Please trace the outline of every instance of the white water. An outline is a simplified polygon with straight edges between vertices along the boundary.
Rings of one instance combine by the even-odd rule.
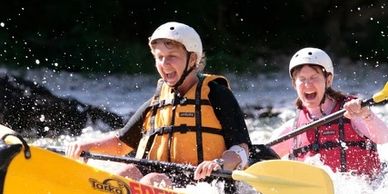
[[[33,71],[29,70],[22,74],[26,79],[34,81],[43,85],[50,89],[54,94],[65,97],[71,96],[85,103],[107,108],[109,110],[123,115],[132,112],[153,94],[156,78],[148,76],[133,76],[101,75],[84,76],[65,72],[54,72],[50,70]],[[266,143],[271,135],[272,131],[294,115],[293,101],[296,96],[290,84],[287,71],[284,73],[272,74],[268,75],[246,76],[227,75],[232,85],[232,88],[241,106],[250,105],[273,106],[275,111],[281,112],[280,117],[259,119],[247,119],[246,121],[250,132],[250,136],[254,144]],[[381,89],[388,80],[387,72],[387,68],[363,69],[362,72],[359,68],[348,66],[345,71],[340,69],[335,76],[334,88],[339,90],[357,95],[363,98],[368,98],[373,94]],[[347,176],[333,173],[328,170],[335,186],[335,194],[377,194],[388,193],[388,175],[385,176],[381,183],[374,186],[370,186],[360,179],[356,177]],[[79,137],[62,136],[56,140],[46,139],[37,140],[35,143],[41,145],[53,144],[58,145],[64,145],[75,140],[97,138],[104,136],[101,132],[93,130],[92,128],[85,128],[84,133]],[[207,194],[210,188],[215,191],[216,186],[202,185],[188,187],[187,191],[194,193],[202,192]],[[384,106],[371,107],[388,125],[388,104]],[[388,161],[388,144],[378,146],[380,155],[383,161]],[[257,193],[244,186],[239,193]],[[318,163],[317,160],[312,159],[311,163]],[[20,74],[20,72],[14,72],[13,73]],[[114,170],[114,165],[110,167]]]

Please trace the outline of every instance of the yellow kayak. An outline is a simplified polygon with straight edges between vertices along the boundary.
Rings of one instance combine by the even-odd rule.
[[[35,194],[101,194],[105,193],[116,194],[176,194],[184,192],[164,189],[142,184],[136,181],[112,174],[72,159],[67,158],[57,153],[38,147],[28,145],[21,136],[13,134],[13,138],[17,137],[16,140],[12,140],[13,144],[8,144],[0,140],[0,194],[20,194],[24,193]],[[329,176],[323,169],[310,165],[295,161],[269,160],[255,163],[245,170],[236,170],[229,172],[232,176],[230,178],[236,181],[243,181],[264,194],[334,194],[333,184]],[[125,158],[115,158],[125,162]]]
[[[101,194],[105,193],[118,194],[173,194],[178,193],[173,191],[154,187],[142,184],[136,181],[119,176],[114,175],[101,170],[62,156],[47,150],[38,147],[30,146],[31,158],[26,158],[22,151],[22,144],[15,144],[11,145],[2,145],[3,148],[1,156],[5,156],[4,152],[15,153],[15,157],[7,159],[4,157],[0,158],[1,166],[1,170],[2,176],[0,174],[2,190],[2,194],[20,194],[24,193],[35,194]],[[3,149],[6,146],[7,150]]]

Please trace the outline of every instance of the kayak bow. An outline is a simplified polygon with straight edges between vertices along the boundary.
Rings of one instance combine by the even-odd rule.
[[[3,190],[2,194],[33,193],[68,194],[101,194],[105,193],[118,194],[179,194],[171,190],[158,188],[143,184],[133,180],[111,174],[101,170],[62,156],[47,150],[38,147],[30,146],[31,158],[27,159],[21,152],[14,157],[6,169],[1,169],[1,171],[6,173],[2,175],[4,181],[0,183]],[[20,144],[15,144],[14,146],[20,146]]]

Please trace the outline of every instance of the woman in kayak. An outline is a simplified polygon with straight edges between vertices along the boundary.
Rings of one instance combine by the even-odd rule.
[[[380,144],[388,142],[388,128],[383,121],[376,116],[368,107],[361,107],[361,100],[354,97],[345,95],[337,91],[332,88],[334,73],[332,61],[330,58],[323,50],[315,48],[305,48],[296,52],[291,59],[289,66],[289,74],[291,78],[292,84],[297,93],[296,106],[297,110],[295,119],[290,120],[274,132],[272,139],[275,139],[313,121],[344,108],[346,111],[343,117],[321,126],[307,130],[306,132],[293,138],[275,145],[271,147],[282,157],[287,155],[292,159],[303,160],[316,154],[320,154],[320,159],[334,171],[345,172],[350,172],[360,175],[377,176],[381,169],[381,166],[376,144]]]
[[[105,138],[87,142],[81,141],[69,145],[66,150],[66,154],[74,158],[78,158],[82,151],[88,151],[119,155],[125,155],[136,150],[136,157],[169,162],[195,165],[199,165],[194,174],[194,179],[202,179],[209,175],[215,169],[223,168],[229,170],[245,167],[248,162],[249,148],[252,146],[242,112],[233,94],[225,77],[214,75],[203,74],[204,65],[204,56],[201,39],[194,29],[184,24],[175,22],[168,22],[157,28],[149,39],[149,45],[155,60],[155,66],[161,78],[158,82],[154,96],[142,105],[123,128],[114,135]],[[162,181],[169,181],[165,174],[142,172],[134,165],[129,165],[118,174],[151,184]]]

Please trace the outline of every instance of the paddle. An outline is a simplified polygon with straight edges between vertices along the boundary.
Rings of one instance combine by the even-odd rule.
[[[139,159],[132,157],[123,157],[101,154],[86,152],[82,152],[80,156],[86,159],[106,160],[107,161],[126,163],[132,163],[145,166],[150,166],[157,167],[166,172],[170,171],[170,170],[194,172],[195,168],[195,166],[180,164],[176,163],[172,163],[160,161],[151,160],[143,159]],[[232,172],[223,170],[213,171],[212,176],[227,178],[232,178]],[[64,154],[64,153],[63,149],[54,147],[47,147],[46,149],[62,154]]]
[[[333,185],[331,180],[327,173],[322,169],[302,162],[279,160],[269,160],[266,161],[255,163],[245,170],[236,170],[232,171],[220,170],[212,172],[212,176],[228,178],[243,181],[250,185],[258,191],[264,194],[286,193],[289,194],[329,194],[333,193]],[[91,159],[104,160],[126,163],[133,163],[143,165],[156,165],[166,169],[175,169],[179,171],[194,172],[195,166],[172,163],[142,159],[138,159],[130,157],[121,157],[98,154],[87,152],[83,152],[82,157]],[[50,147],[49,150],[59,153],[65,153],[61,149]]]
[[[343,116],[346,111],[347,110],[343,109],[319,119],[301,127],[292,131],[264,145],[268,146],[272,146],[277,144],[294,137],[305,132],[309,129],[328,123],[339,118]],[[377,93],[373,95],[373,97],[369,99],[365,100],[362,101],[361,106],[363,106],[361,107],[374,105],[387,102],[388,100],[388,83],[387,81],[383,89]]]

